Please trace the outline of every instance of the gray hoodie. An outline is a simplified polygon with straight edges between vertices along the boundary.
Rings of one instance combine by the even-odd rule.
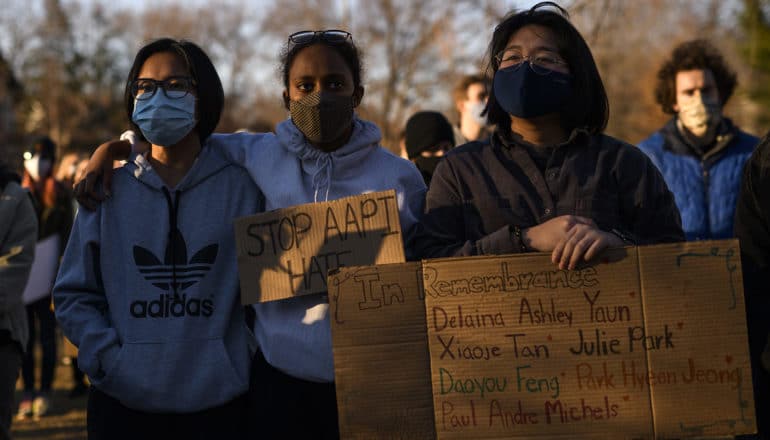
[[[25,308],[22,299],[22,294],[26,285],[33,260],[38,231],[38,224],[35,212],[28,193],[15,182],[10,181],[0,190],[0,330],[5,330],[9,332],[11,339],[18,342],[22,348],[26,348],[28,337],[28,328]]]
[[[115,172],[112,196],[93,212],[79,210],[54,289],[56,315],[65,334],[79,349],[79,367],[90,376],[93,385],[131,408],[151,412],[189,413],[220,405],[246,392],[249,384],[250,361],[256,347],[253,335],[245,323],[243,309],[240,304],[234,233],[231,219],[264,210],[264,198],[245,170],[225,159],[221,154],[205,145],[193,166],[176,188],[168,189],[143,156],[133,156],[130,162]]]
[[[373,123],[355,118],[351,137],[347,144],[332,153],[325,153],[313,147],[290,119],[278,124],[276,134],[240,134],[212,136],[212,146],[221,148],[234,161],[244,165],[265,194],[267,211],[308,203],[333,200],[348,196],[391,189],[396,191],[401,228],[407,238],[421,215],[426,188],[422,176],[412,163],[394,155],[380,146],[381,132]],[[256,312],[255,334],[266,360],[273,366],[294,377],[317,382],[330,382],[334,380],[334,369],[327,295],[315,294],[253,305]],[[408,259],[411,249],[407,242],[405,251]]]

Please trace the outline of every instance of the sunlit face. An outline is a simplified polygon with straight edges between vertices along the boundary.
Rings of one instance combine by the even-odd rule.
[[[570,73],[569,67],[559,52],[556,37],[550,29],[544,26],[532,24],[524,26],[515,32],[510,38],[503,52],[512,52],[520,55],[531,62],[536,59],[547,60],[546,66],[552,70],[566,74]],[[503,56],[499,68],[502,69],[514,65],[514,63],[507,61],[508,56]]]
[[[321,44],[314,44],[301,50],[294,58],[289,71],[288,88],[284,96],[290,100],[297,101],[307,95],[317,91],[347,96],[355,96],[354,105],[358,105],[360,98],[359,93],[356,89],[351,70],[341,55],[331,47]]]
[[[719,95],[714,76],[711,70],[705,69],[678,71],[675,78],[676,90],[676,102],[673,107],[674,111],[679,112],[683,107],[687,107],[692,101],[699,98],[706,102],[710,102],[719,103]]]

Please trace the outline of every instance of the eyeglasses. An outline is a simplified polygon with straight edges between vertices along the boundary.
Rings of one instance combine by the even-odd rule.
[[[138,78],[131,83],[130,91],[133,97],[138,100],[146,100],[152,98],[155,94],[158,88],[162,89],[165,96],[171,99],[179,99],[184,97],[189,93],[194,90],[196,83],[191,77],[174,77],[162,81],[146,78]]]
[[[288,49],[290,50],[299,45],[301,46],[308,45],[316,41],[321,40],[333,44],[341,44],[352,40],[352,37],[350,33],[342,30],[332,29],[333,30],[309,31],[310,30],[295,32],[288,37]]]
[[[547,50],[540,50],[525,56],[522,53],[519,49],[505,49],[495,56],[499,69],[507,68],[521,65],[526,60],[533,71],[538,74],[545,75],[560,68],[568,67],[568,63],[553,51]]]

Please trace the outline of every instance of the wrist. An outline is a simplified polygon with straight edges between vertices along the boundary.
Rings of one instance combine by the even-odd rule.
[[[518,244],[518,251],[521,253],[525,253],[531,251],[527,244],[527,239],[526,235],[527,229],[522,230],[519,226],[515,225],[510,225],[509,227],[514,243],[514,244]]]
[[[621,241],[622,245],[629,246],[633,246],[637,245],[637,241],[635,237],[631,234],[616,228],[613,228],[610,233]]]

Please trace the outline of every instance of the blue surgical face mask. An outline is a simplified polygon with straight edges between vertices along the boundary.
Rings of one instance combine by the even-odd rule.
[[[530,66],[527,60],[517,65],[498,70],[495,74],[493,84],[493,92],[497,102],[508,114],[524,119],[536,117],[560,111],[563,105],[572,93],[571,75],[538,67],[544,74],[536,73]]]
[[[140,129],[144,137],[153,145],[164,146],[174,145],[187,135],[196,125],[195,114],[195,96],[189,93],[182,97],[173,99],[166,96],[165,92],[157,89],[155,95],[146,100],[135,100],[132,119]],[[166,92],[170,93],[185,93],[183,92]]]

